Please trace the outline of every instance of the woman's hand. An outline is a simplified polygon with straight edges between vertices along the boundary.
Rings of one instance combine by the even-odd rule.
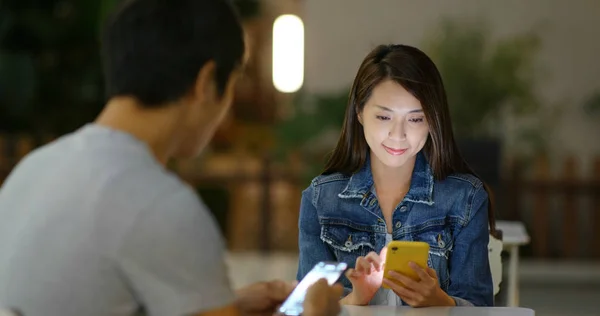
[[[435,270],[430,268],[423,269],[413,262],[408,264],[417,274],[420,280],[416,281],[406,276],[391,270],[388,275],[394,280],[384,279],[383,282],[393,290],[404,302],[413,307],[444,306],[455,306],[455,301],[440,288]],[[400,281],[402,285],[396,283]]]
[[[385,258],[388,249],[384,247],[379,255],[375,252],[371,252],[366,256],[357,258],[354,270],[350,269],[346,272],[346,276],[352,284],[352,292],[341,301],[342,304],[351,305],[366,305],[373,297],[382,284]]]

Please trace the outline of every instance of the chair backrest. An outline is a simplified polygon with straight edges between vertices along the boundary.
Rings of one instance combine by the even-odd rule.
[[[493,287],[493,291],[494,295],[498,294],[500,288],[500,284],[502,280],[502,264],[501,253],[503,249],[503,244],[502,240],[497,238],[490,234],[488,246],[488,250],[489,260],[492,277]],[[502,238],[502,234],[499,234],[501,239]]]

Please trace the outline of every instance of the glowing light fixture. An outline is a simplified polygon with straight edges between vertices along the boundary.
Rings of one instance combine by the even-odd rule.
[[[296,92],[302,87],[304,76],[304,26],[302,21],[298,16],[287,14],[278,17],[273,24],[273,54],[272,75],[274,87],[281,92],[288,93]]]

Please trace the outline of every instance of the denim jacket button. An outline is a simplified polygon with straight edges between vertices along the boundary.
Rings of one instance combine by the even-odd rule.
[[[407,210],[407,206],[405,205],[404,205],[400,207],[400,211],[403,212]]]
[[[352,242],[350,241],[346,241],[345,244],[346,247],[351,247],[352,246]]]
[[[445,243],[442,239],[442,237],[440,233],[437,238],[438,245],[440,248],[444,248],[445,247]]]
[[[400,221],[399,221],[397,222],[396,222],[395,226],[396,228],[400,228],[402,225]]]

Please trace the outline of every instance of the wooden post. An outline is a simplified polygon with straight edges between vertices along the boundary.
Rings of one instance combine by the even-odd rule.
[[[594,186],[592,190],[592,217],[593,221],[592,226],[592,248],[596,258],[600,258],[600,157],[596,157],[594,162],[593,175],[593,182],[592,182]]]
[[[261,176],[262,188],[261,227],[261,231],[260,248],[262,252],[267,253],[271,251],[271,217],[273,216],[272,211],[271,190],[272,186],[271,169],[271,161],[269,156],[267,155],[264,159],[263,171]]]
[[[548,257],[548,235],[550,222],[549,219],[549,207],[547,190],[544,189],[539,186],[535,188],[534,199],[533,219],[532,228],[533,236],[532,241],[534,254],[538,257]],[[539,184],[548,182],[549,178],[549,163],[548,159],[544,154],[536,159],[534,181]]]
[[[571,156],[566,159],[564,166],[562,184],[565,185],[563,205],[561,209],[562,223],[562,249],[561,256],[564,257],[571,258],[577,255],[579,249],[577,222],[578,224],[579,214],[576,192],[574,185],[577,181],[577,162],[574,157]]]
[[[302,188],[298,186],[292,177],[283,177],[283,175],[292,175],[290,174],[281,172],[273,179],[271,192],[272,198],[270,229],[272,232],[270,249],[274,251],[298,252],[298,219]]]

